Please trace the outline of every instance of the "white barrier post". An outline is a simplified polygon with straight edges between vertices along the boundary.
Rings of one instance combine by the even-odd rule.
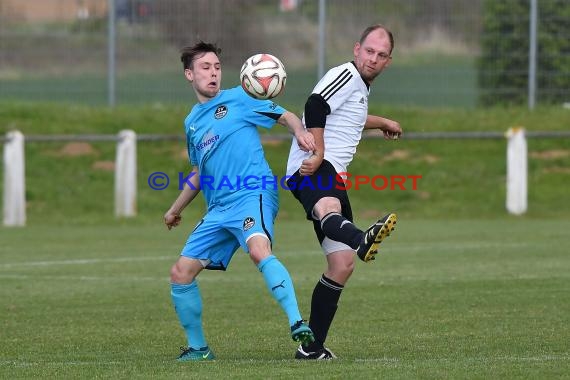
[[[24,135],[18,131],[11,131],[6,134],[6,139],[3,158],[4,175],[3,214],[3,226],[25,226],[26,219],[25,182],[24,140]]]
[[[527,211],[527,146],[524,128],[519,127],[517,128],[510,128],[505,135],[508,139],[507,154],[507,186],[506,207],[509,213],[517,215],[521,215]]]
[[[131,130],[122,130],[118,136],[119,140],[117,144],[115,171],[115,215],[118,217],[132,217],[136,215],[137,180],[136,175],[137,170],[136,133]]]

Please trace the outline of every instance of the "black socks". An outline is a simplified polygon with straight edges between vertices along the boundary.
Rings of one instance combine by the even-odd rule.
[[[361,241],[362,235],[362,231],[359,229],[351,222],[340,214],[335,212],[333,212],[324,216],[321,220],[321,228],[326,237],[332,240],[338,241],[348,245],[353,249],[357,249]]]
[[[309,326],[313,332],[315,337],[315,341],[305,347],[307,352],[314,352],[322,349],[337,309],[337,305],[344,286],[339,284],[323,275],[315,287],[312,296]]]

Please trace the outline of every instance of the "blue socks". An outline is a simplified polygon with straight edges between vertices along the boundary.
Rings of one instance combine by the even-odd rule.
[[[180,323],[184,329],[188,340],[188,347],[195,349],[199,349],[207,346],[202,327],[202,301],[197,281],[195,280],[189,284],[177,284],[171,283],[171,294],[177,316],[178,316]]]
[[[171,283],[171,295],[177,316],[181,325],[184,329],[187,337],[189,347],[197,350],[208,346],[203,332],[202,323],[202,301],[197,281],[195,280],[189,284],[177,284]],[[275,256],[271,255],[261,261],[257,266],[260,272],[262,272],[266,285],[271,294],[285,312],[288,318],[290,327],[298,321],[302,319],[299,311],[292,281],[290,276],[287,270]]]
[[[267,288],[274,298],[280,305],[287,315],[290,327],[298,321],[302,319],[299,311],[292,281],[290,276],[286,268],[282,264],[274,255],[270,255],[261,261],[257,266],[260,272],[262,272]]]

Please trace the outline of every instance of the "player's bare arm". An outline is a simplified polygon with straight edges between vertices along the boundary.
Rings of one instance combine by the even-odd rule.
[[[192,173],[195,174],[190,176],[188,180],[192,186],[187,183],[185,183],[182,191],[164,216],[164,222],[169,230],[179,225],[182,219],[181,214],[185,207],[192,202],[192,201],[200,191],[199,171],[197,167],[193,167]]]
[[[312,155],[308,158],[303,161],[300,168],[300,174],[304,176],[308,175],[312,175],[318,169],[322,162],[324,158],[325,147],[324,138],[324,128],[309,128],[308,130],[314,138],[315,142],[315,148]]]
[[[300,148],[305,151],[315,151],[315,143],[313,135],[307,132],[304,128],[301,121],[294,113],[287,111],[277,120],[278,123],[288,128],[288,129],[295,137]]]
[[[403,131],[398,122],[390,119],[374,115],[367,115],[366,123],[365,124],[364,129],[378,129],[382,131],[385,139],[398,139],[402,135]]]

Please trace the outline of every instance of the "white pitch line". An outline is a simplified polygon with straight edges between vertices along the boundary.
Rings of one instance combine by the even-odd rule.
[[[99,258],[89,259],[59,260],[47,261],[39,261],[12,263],[0,263],[0,269],[5,268],[43,266],[68,265],[81,265],[111,262],[125,262],[148,261],[176,260],[179,256],[174,254],[167,256],[145,257],[128,257],[97,259]],[[525,243],[509,242],[498,243],[480,242],[463,243],[458,247],[450,244],[436,243],[408,244],[394,245],[389,248],[394,251],[417,252],[436,249],[443,250],[454,250],[452,251],[487,248],[519,248],[527,245]],[[276,250],[276,255],[282,254],[299,253],[299,251],[280,250]],[[313,254],[314,253],[321,253],[321,251],[303,251],[303,253]]]
[[[31,275],[24,274],[4,273],[5,274],[0,273],[0,279],[16,280],[53,281],[86,281],[110,283],[110,282],[117,283],[135,283],[140,281],[159,282],[169,285],[171,278],[164,276],[149,277],[127,276],[77,276],[69,275],[71,276],[62,275],[58,276],[48,275],[39,275],[35,274]],[[235,284],[238,283],[248,283],[252,282],[249,278],[241,276],[213,274],[204,273],[197,278],[200,283],[204,282],[227,283]]]
[[[91,362],[85,361],[58,362],[46,362],[42,361],[38,362],[12,361],[0,361],[0,366],[26,367],[39,366],[45,367],[46,366],[65,366],[88,365],[123,365],[126,363],[117,361],[113,362],[103,362],[95,361]]]
[[[544,355],[540,356],[520,356],[474,357],[457,358],[459,357],[447,357],[415,359],[389,358],[388,357],[380,358],[353,359],[349,360],[341,358],[332,361],[332,363],[347,363],[354,362],[361,363],[365,362],[370,363],[400,364],[402,365],[420,362],[444,362],[455,363],[463,361],[476,362],[536,362],[565,361],[570,360],[570,356],[564,355]],[[25,367],[40,366],[78,366],[123,365],[125,362],[115,361],[109,362],[93,361],[47,362],[12,361],[6,360],[0,362],[0,366]],[[219,358],[216,360],[220,363],[251,364],[250,363],[260,364],[299,363],[299,361],[294,359],[269,359],[265,360],[259,359],[223,359]]]
[[[377,362],[394,363],[419,362],[456,362],[460,361],[483,362],[537,362],[560,361],[566,361],[570,360],[570,356],[566,355],[544,355],[540,356],[508,356],[486,357],[472,357],[460,358],[456,357],[442,358],[431,358],[404,360],[397,358],[378,358],[358,359],[354,359],[355,362]]]
[[[435,250],[444,251],[460,251],[478,249],[499,249],[497,248],[517,249],[527,247],[529,243],[523,242],[490,242],[473,241],[469,242],[461,242],[456,244],[448,242],[415,243],[393,244],[390,246],[390,250],[397,251],[416,252],[431,251]]]
[[[95,259],[86,259],[64,260],[42,261],[25,262],[15,263],[8,263],[0,264],[0,268],[28,267],[35,266],[69,265],[80,265],[111,262],[126,262],[149,261],[171,260],[174,262],[178,256],[173,255],[171,256],[141,257],[127,257],[117,258]]]
[[[27,280],[31,279],[40,280],[74,281],[88,281],[111,282],[122,282],[153,281],[158,281],[168,283],[169,279],[168,277],[128,277],[122,276],[118,277],[86,276],[53,276],[13,274],[0,274],[0,279]]]

